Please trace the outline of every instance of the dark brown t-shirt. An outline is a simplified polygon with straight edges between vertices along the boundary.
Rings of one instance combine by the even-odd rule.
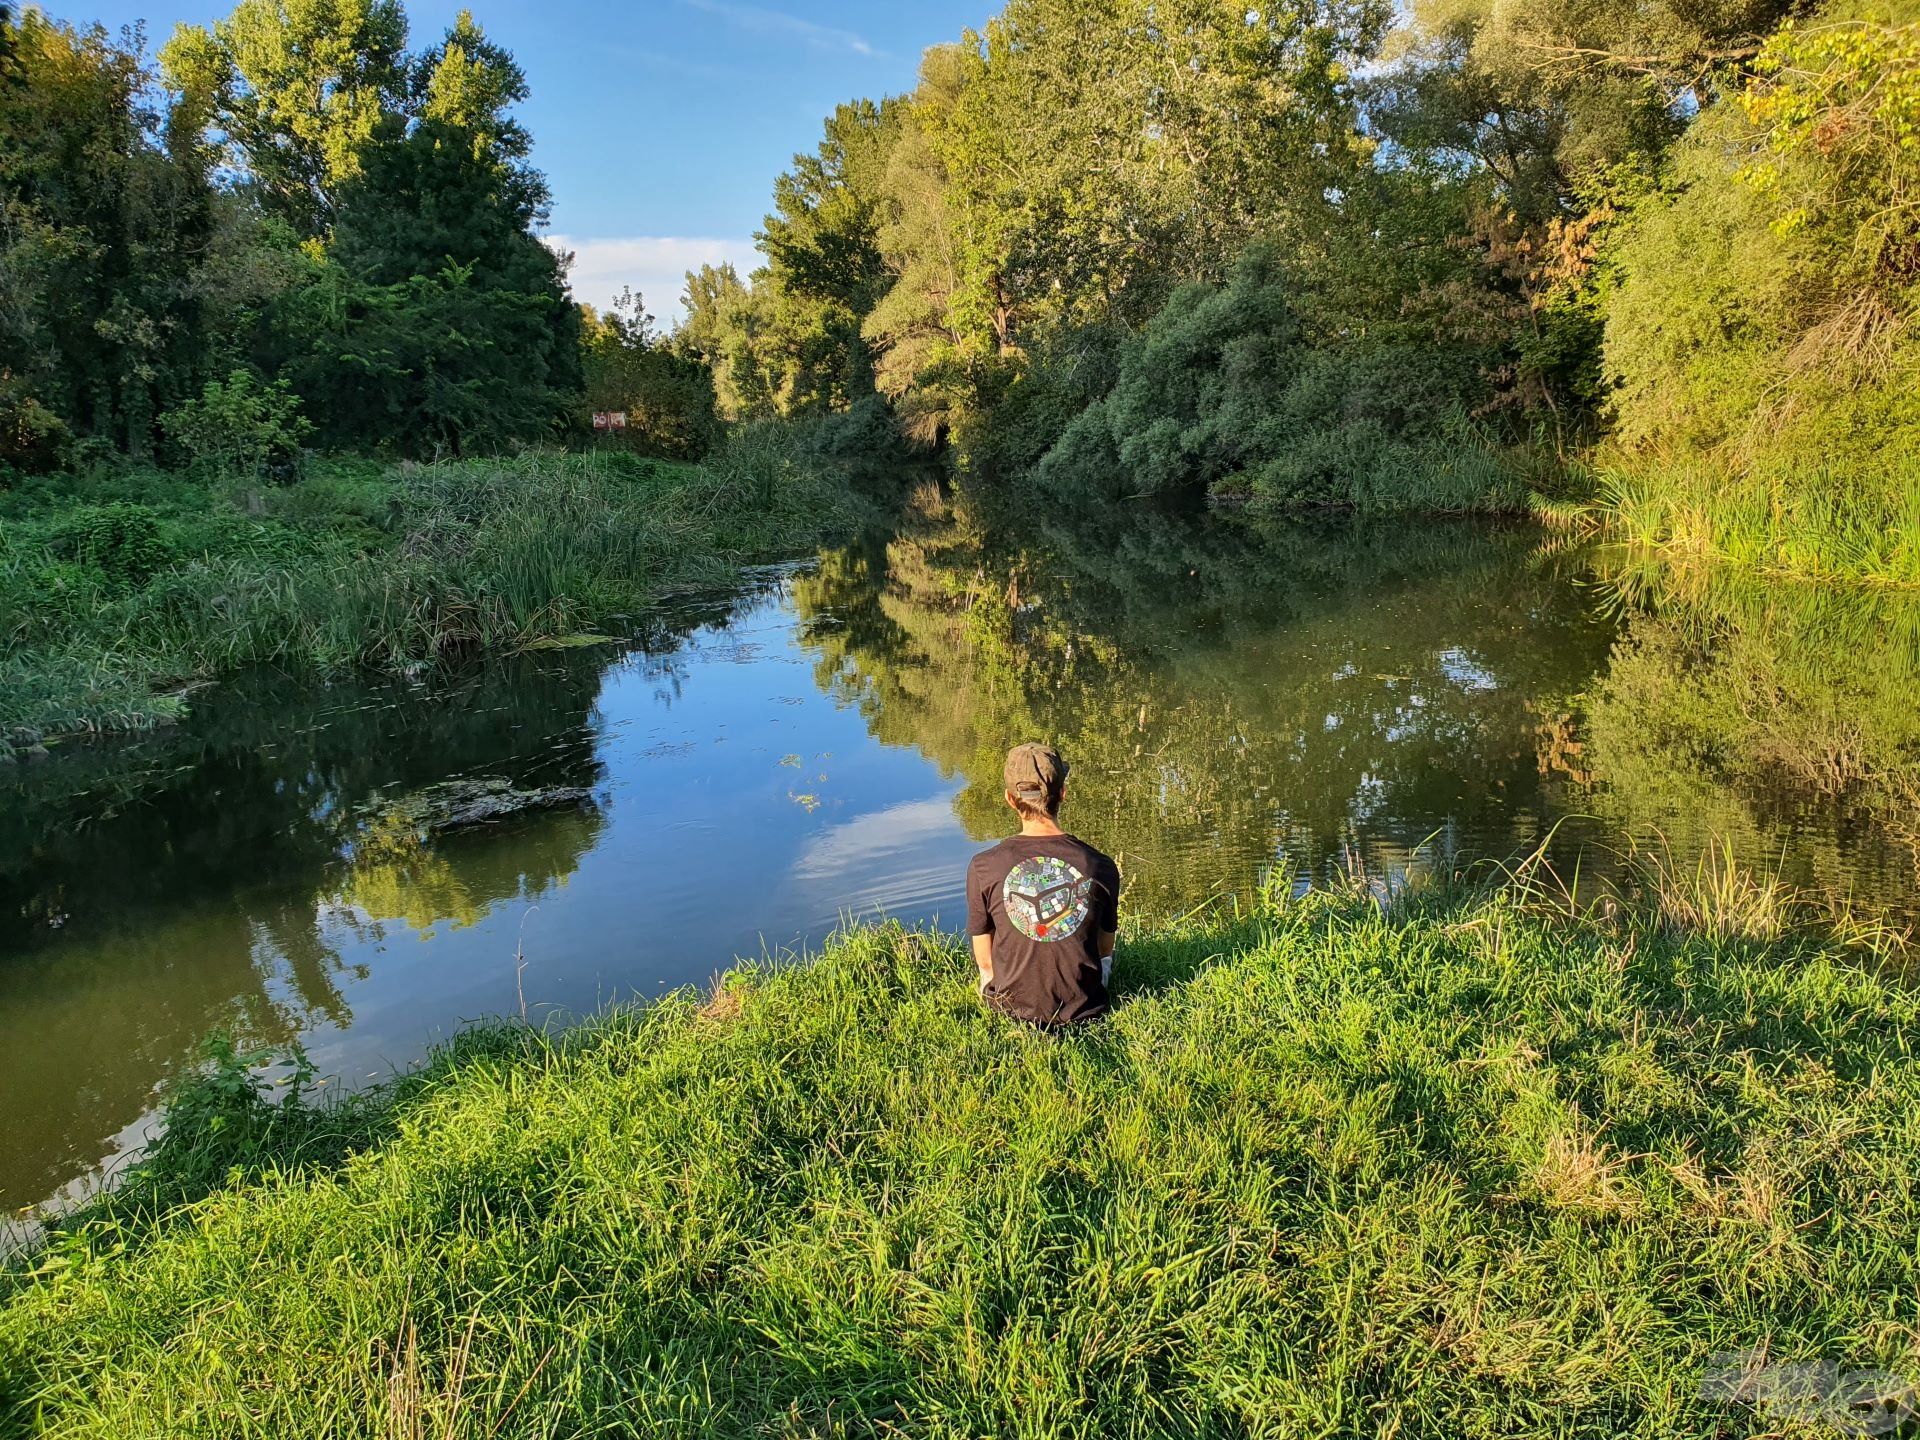
[[[1109,1007],[1106,980],[1098,946],[1100,934],[1117,931],[1120,875],[1111,858],[1072,836],[1014,836],[972,858],[967,877],[969,934],[991,936],[994,978],[983,994],[994,1007],[1037,1024],[1068,1024],[1096,1018]]]

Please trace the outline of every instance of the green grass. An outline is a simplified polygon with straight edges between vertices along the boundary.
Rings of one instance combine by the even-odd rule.
[[[1920,996],[1743,900],[1740,923],[1694,926],[1711,894],[1606,921],[1568,919],[1512,886],[1505,893],[1416,893],[1388,907],[1331,894],[1123,936],[1124,1003],[1090,1033],[1054,1041],[983,1012],[955,942],[881,927],[847,935],[810,966],[736,971],[711,997],[683,994],[552,1036],[509,1025],[470,1032],[423,1073],[329,1111],[276,1110],[227,1069],[181,1102],[174,1132],[146,1171],[0,1284],[0,1436],[866,1435],[927,1436],[1712,1436],[1823,1431],[1697,1395],[1709,1354],[1765,1346],[1771,1356],[1920,1375],[1920,1064],[1913,1052]]]
[[[1731,568],[1769,577],[1906,587],[1920,586],[1920,463],[1895,457],[1878,464],[1769,463],[1738,472],[1711,457],[1661,465],[1611,463],[1600,472],[1593,515],[1611,535],[1680,563]]]
[[[360,666],[405,670],[480,649],[512,649],[618,623],[666,587],[725,579],[741,561],[789,553],[849,529],[861,509],[851,490],[818,465],[801,465],[765,445],[723,453],[701,466],[601,455],[534,454],[515,459],[397,467],[341,466],[291,486],[219,491],[148,473],[15,495],[0,513],[0,735],[139,728],[171,718],[180,711],[179,687],[259,663],[326,676]]]

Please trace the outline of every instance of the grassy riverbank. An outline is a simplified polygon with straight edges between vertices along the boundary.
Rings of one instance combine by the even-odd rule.
[[[1611,468],[1602,474],[1588,517],[1608,536],[1657,555],[1674,565],[1728,570],[1764,578],[1906,588],[1920,587],[1920,464],[1813,464],[1739,473],[1704,459],[1691,465]]]
[[[1918,1374],[1919,999],[1847,953],[1780,933],[1767,895],[1729,883],[1673,898],[1661,918],[1572,923],[1503,893],[1414,896],[1390,908],[1330,895],[1124,937],[1125,1004],[1093,1033],[1053,1042],[981,1013],[957,945],[890,929],[857,932],[808,968],[735,973],[715,997],[679,996],[552,1038],[511,1027],[472,1032],[421,1075],[322,1115],[275,1112],[229,1081],[189,1097],[186,1121],[147,1173],[0,1291],[0,1436],[606,1434],[1712,1436],[1754,1419],[1697,1391],[1709,1354],[1765,1346],[1771,1357]]]
[[[180,713],[180,687],[257,663],[323,675],[363,666],[402,670],[477,649],[519,649],[614,625],[666,586],[727,578],[741,561],[791,552],[850,528],[860,508],[850,489],[824,467],[797,459],[774,438],[749,431],[728,451],[700,466],[606,454],[535,453],[521,458],[418,466],[334,465],[292,485],[211,486],[151,472],[118,473],[0,497],[0,743],[81,730],[139,729]]]

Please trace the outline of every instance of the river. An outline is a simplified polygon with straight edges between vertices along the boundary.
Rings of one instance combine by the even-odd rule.
[[[247,1046],[300,1042],[332,1085],[356,1086],[412,1063],[468,1020],[508,1014],[550,1024],[715,976],[736,956],[804,952],[850,915],[957,924],[965,857],[1008,827],[997,793],[1000,753],[1014,739],[1052,738],[1071,759],[1068,823],[1121,858],[1132,910],[1166,913],[1358,870],[1384,886],[1425,868],[1546,848],[1562,876],[1622,877],[1631,846],[1661,848],[1686,865],[1715,844],[1822,897],[1910,920],[1920,845],[1920,616],[1891,598],[1660,576],[1530,528],[1441,523],[1289,525],[1242,516],[1131,515],[1001,526],[949,511],[794,564],[746,572],[733,590],[662,605],[623,643],[496,660],[435,681],[314,685],[260,673],[199,693],[185,723],[130,741],[64,744],[53,759],[0,774],[0,1205],[12,1210],[83,1194],[138,1152],[169,1081],[194,1067],[207,1034],[224,1028]],[[432,830],[424,802],[454,781],[587,791],[586,797],[456,831]]]

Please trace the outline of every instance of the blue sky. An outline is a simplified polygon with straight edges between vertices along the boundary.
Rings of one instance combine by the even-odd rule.
[[[1000,0],[645,0],[625,5],[584,0],[466,0],[478,20],[526,69],[533,95],[521,113],[536,138],[535,158],[554,188],[552,237],[576,253],[575,293],[602,306],[625,283],[641,290],[654,314],[673,314],[683,271],[706,260],[752,264],[751,237],[767,207],[773,179],[797,151],[817,144],[822,118],[841,101],[910,89],[923,49],[983,23]],[[61,19],[118,27],[144,21],[150,46],[157,47],[180,21],[204,23],[232,9],[233,0],[40,0],[44,9]],[[437,38],[462,6],[458,0],[409,0],[414,44]]]

